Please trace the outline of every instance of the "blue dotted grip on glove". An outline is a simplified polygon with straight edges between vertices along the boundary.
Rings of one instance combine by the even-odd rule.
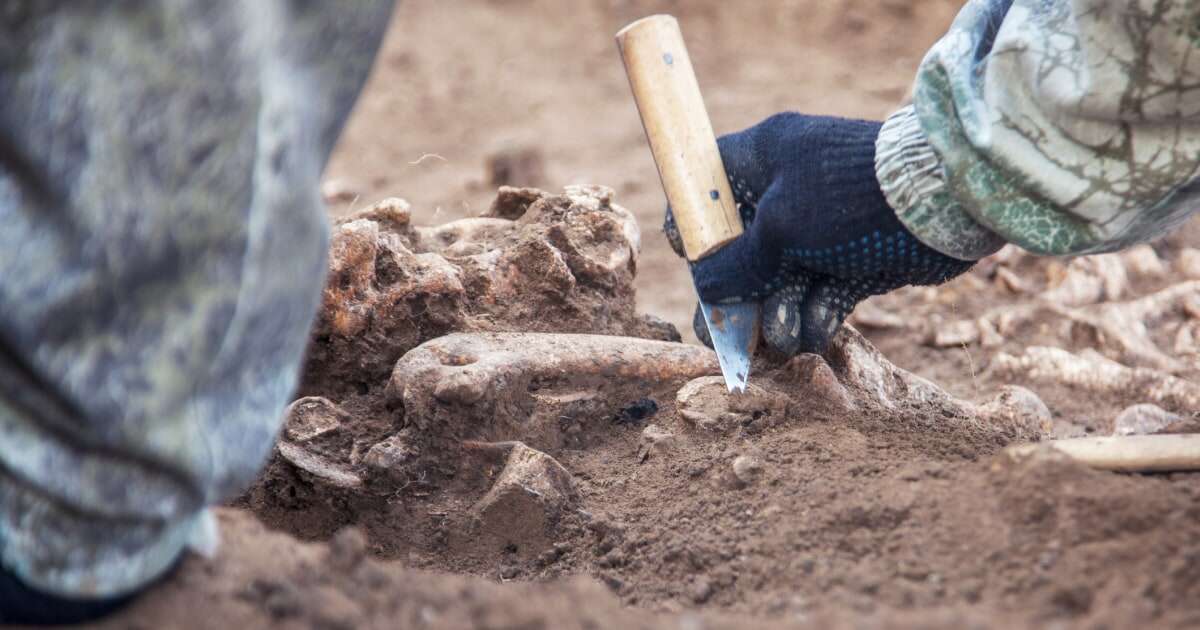
[[[936,284],[965,272],[974,263],[949,257],[921,243],[900,223],[879,188],[874,169],[874,147],[881,123],[806,115],[779,114],[747,130],[720,138],[719,144],[747,232],[711,256],[691,264],[700,298],[712,303],[754,300],[764,302],[763,338],[771,348],[790,356],[800,352],[821,352],[854,307],[862,300],[903,286]],[[682,251],[669,209],[663,228],[678,253]],[[698,338],[710,344],[702,317],[693,320]]]

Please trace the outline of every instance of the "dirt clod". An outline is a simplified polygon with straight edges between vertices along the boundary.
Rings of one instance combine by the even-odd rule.
[[[570,473],[550,456],[519,443],[510,445],[510,451],[503,469],[489,491],[472,509],[480,533],[498,548],[518,548],[523,554],[540,553],[551,546],[557,536],[554,528],[564,514],[578,505],[579,497]]]
[[[643,462],[651,456],[658,457],[667,456],[679,446],[677,437],[674,433],[654,424],[649,424],[642,430],[638,456],[639,462]]]
[[[731,465],[734,476],[739,483],[744,486],[753,484],[761,475],[763,471],[763,464],[758,456],[752,455],[740,455],[733,460]]]
[[[788,398],[777,393],[772,393],[753,383],[748,384],[745,392],[733,393],[728,390],[724,378],[720,376],[707,376],[690,381],[676,393],[676,407],[684,419],[703,429],[718,432],[730,432],[746,426],[753,422],[773,416],[778,419],[785,414],[788,406]]]

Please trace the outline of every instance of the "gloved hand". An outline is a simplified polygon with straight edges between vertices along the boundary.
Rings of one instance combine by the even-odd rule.
[[[974,263],[949,257],[921,243],[900,223],[881,191],[875,173],[875,142],[882,123],[788,113],[775,115],[746,130],[719,138],[718,144],[747,232],[714,254],[691,264],[700,298],[708,303],[763,301],[763,337],[770,347],[789,356],[802,352],[823,352],[847,315],[862,299],[908,285],[939,284],[968,270]],[[668,207],[664,230],[677,254],[683,255],[682,243]],[[697,310],[693,325],[700,340],[711,345],[702,315]]]

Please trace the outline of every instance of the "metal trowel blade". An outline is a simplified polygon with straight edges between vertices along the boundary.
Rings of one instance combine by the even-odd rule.
[[[745,392],[751,365],[751,359],[758,342],[760,305],[752,302],[724,305],[711,305],[701,301],[701,307],[722,372],[729,391],[734,392]]]

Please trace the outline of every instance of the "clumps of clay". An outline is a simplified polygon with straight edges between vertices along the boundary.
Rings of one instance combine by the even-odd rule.
[[[635,316],[633,283],[641,237],[632,214],[612,202],[612,191],[599,187],[571,187],[559,196],[532,189],[502,188],[487,214],[430,227],[413,225],[408,203],[392,198],[336,221],[332,229],[329,275],[301,389],[307,393],[335,394],[364,389],[387,378],[396,360],[420,343],[455,331],[492,331],[583,332],[678,339],[678,332],[660,320]]]

